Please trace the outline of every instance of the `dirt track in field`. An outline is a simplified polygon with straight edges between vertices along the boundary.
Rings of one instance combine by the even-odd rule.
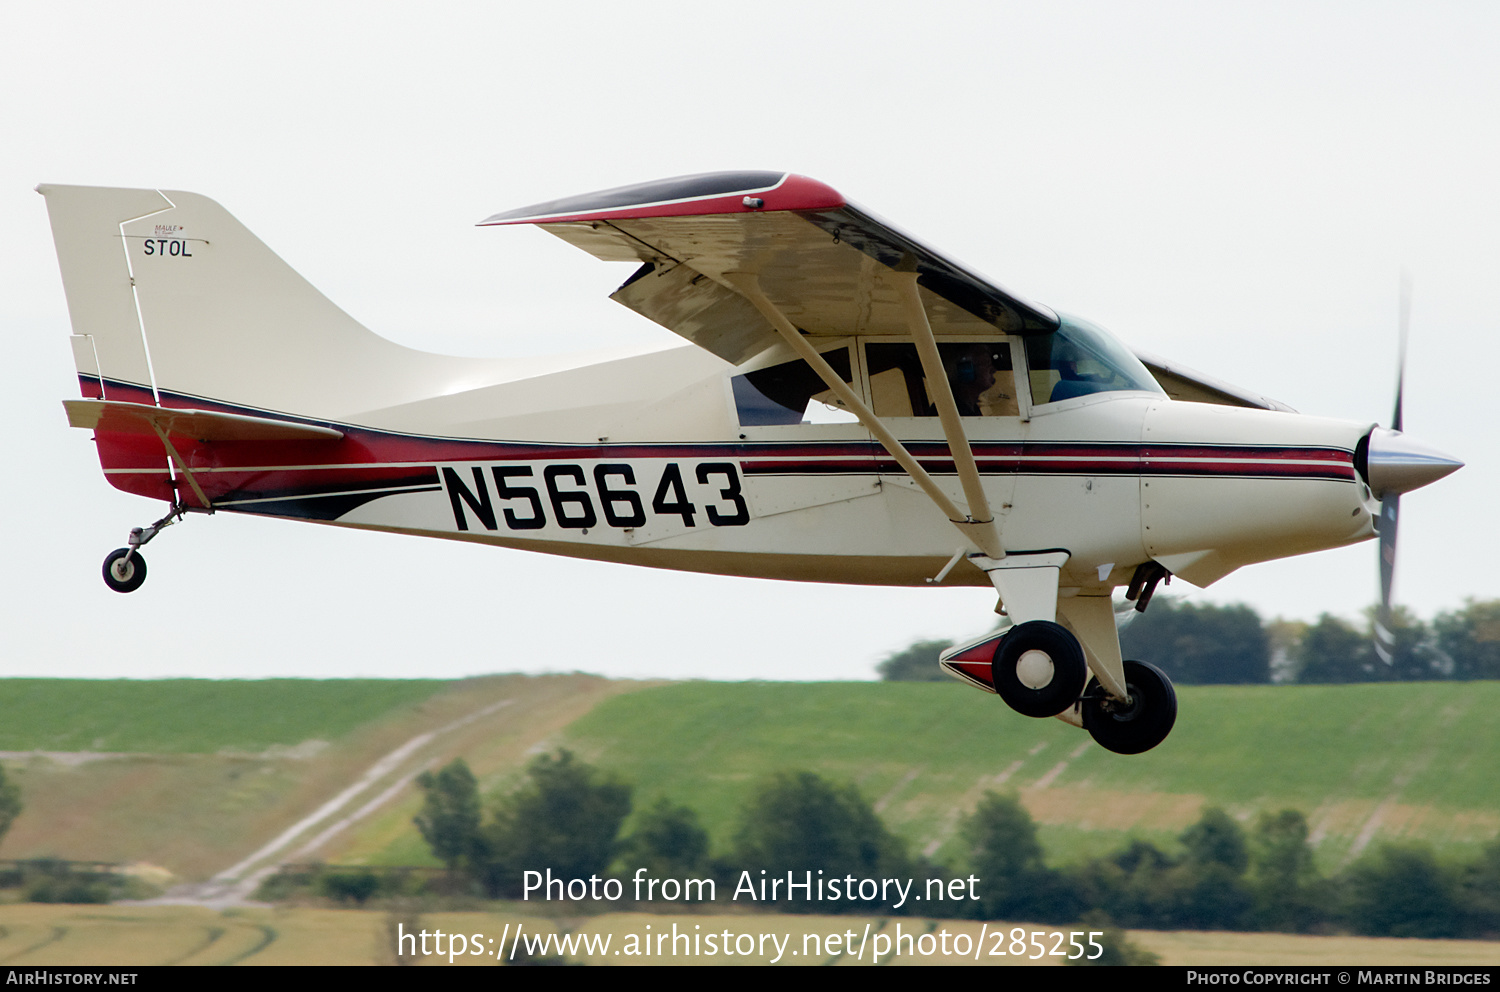
[[[528,755],[603,699],[652,684],[611,681],[584,675],[486,677],[457,683],[417,705],[398,709],[335,742],[310,742],[257,755],[26,755],[16,777],[22,782],[27,807],[5,839],[4,855],[13,858],[46,857],[148,863],[165,869],[182,882],[202,883],[218,875],[218,890],[281,860],[341,860],[352,853],[349,826],[389,821],[404,831],[421,800],[410,780],[421,771],[463,755],[481,778],[523,767]]]

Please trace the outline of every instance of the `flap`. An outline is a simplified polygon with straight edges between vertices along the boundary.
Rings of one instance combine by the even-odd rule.
[[[736,367],[781,339],[746,297],[684,264],[647,264],[610,298],[670,329]]]

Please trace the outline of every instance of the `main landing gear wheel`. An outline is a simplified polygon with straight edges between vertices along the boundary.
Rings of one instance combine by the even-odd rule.
[[[1087,677],[1087,667],[1082,647],[1074,636],[1058,624],[1049,621],[1037,620],[1018,624],[998,642],[992,664],[992,681],[997,694],[1013,709],[1027,716],[1052,717],[1072,706],[1082,693]]]
[[[1147,663],[1127,660],[1123,664],[1129,696],[1128,703],[1115,700],[1104,691],[1097,679],[1091,679],[1082,702],[1082,721],[1084,727],[1102,747],[1119,754],[1137,754],[1150,750],[1166,738],[1174,725],[1177,709],[1175,692],[1168,677],[1158,668]]]
[[[122,593],[132,592],[139,588],[145,580],[147,572],[146,562],[138,551],[132,554],[130,548],[120,548],[110,553],[103,562],[103,578],[110,589]]]

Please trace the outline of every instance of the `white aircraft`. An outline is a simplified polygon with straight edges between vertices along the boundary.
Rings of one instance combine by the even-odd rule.
[[[1284,405],[1126,348],[1099,327],[1019,297],[804,176],[741,171],[676,178],[553,201],[489,217],[483,225],[535,224],[600,258],[639,266],[611,297],[687,339],[685,347],[598,364],[536,370],[535,363],[438,357],[382,340],[332,304],[211,199],[177,191],[43,186],[61,267],[83,400],[64,401],[71,425],[92,429],[105,476],[118,489],[167,502],[167,513],[105,559],[104,581],[120,593],[138,589],[147,571],[139,548],[186,513],[252,513],[674,569],[784,579],[880,585],[992,584],[1009,627],[943,657],[945,670],[1031,716],[1061,716],[1118,753],[1141,753],[1165,739],[1176,716],[1175,692],[1155,666],[1121,658],[1111,593],[1121,585],[1139,610],[1170,574],[1203,587],[1245,565],[1369,539],[1384,508],[1392,561],[1396,498],[1461,466],[1399,433],[1375,425],[1297,415]]]

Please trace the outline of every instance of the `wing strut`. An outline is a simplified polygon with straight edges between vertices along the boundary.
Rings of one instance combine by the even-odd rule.
[[[1003,546],[984,492],[975,460],[958,411],[951,384],[943,367],[934,335],[918,290],[918,274],[913,270],[892,272],[892,277],[899,288],[906,317],[955,467],[960,478],[969,510],[970,523],[984,538],[975,542],[982,548],[994,547],[1000,551],[999,556],[986,551],[990,558],[1004,558]]]
[[[982,503],[970,513],[964,513],[941,489],[904,446],[884,425],[761,290],[756,273],[726,272],[723,277],[752,303],[793,349],[819,376],[968,540],[972,541],[984,555],[998,561],[1006,556],[992,519],[975,520],[974,512],[989,516],[987,504]],[[972,468],[972,455],[965,439],[963,449],[969,456]],[[956,406],[949,391],[948,400],[956,416]],[[966,478],[964,483],[967,494],[969,484]],[[959,438],[964,437],[959,426]],[[926,327],[925,314],[921,320]]]

